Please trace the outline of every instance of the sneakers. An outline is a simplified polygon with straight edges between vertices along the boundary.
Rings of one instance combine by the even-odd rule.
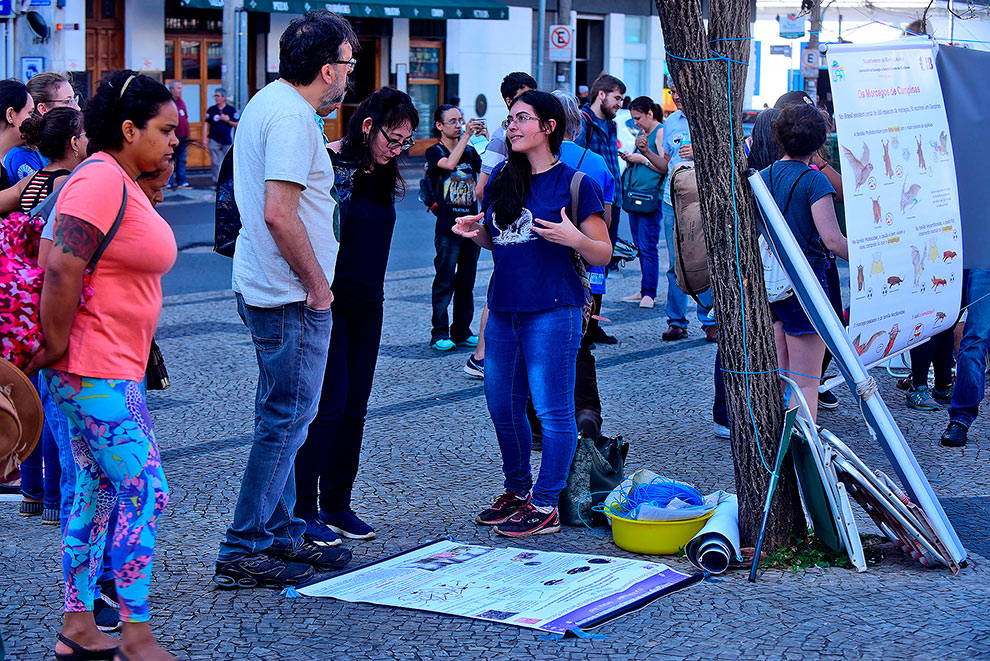
[[[662,333],[661,338],[664,341],[674,341],[687,338],[688,332],[686,328],[670,325],[666,331]]]
[[[373,539],[376,535],[374,528],[364,522],[351,510],[345,510],[334,514],[321,513],[320,517],[328,526],[332,530],[339,535],[349,539],[362,540]]]
[[[49,525],[58,525],[60,522],[60,509],[56,508],[44,508],[42,518],[42,523]]]
[[[461,347],[471,347],[469,348],[477,347],[479,342],[479,337],[476,335],[472,335],[464,339],[456,342],[456,346]]]
[[[839,404],[837,397],[831,390],[826,390],[824,391],[820,391],[818,395],[818,403],[820,408],[828,410],[833,410],[838,408]]]
[[[940,390],[936,388],[931,391],[932,398],[938,403],[946,405],[951,405],[952,398],[954,393],[954,385],[951,384],[944,389]]]
[[[222,588],[279,588],[301,584],[313,578],[316,572],[312,565],[295,562],[287,562],[266,553],[256,553],[226,562],[217,562],[213,581]]]
[[[927,386],[919,386],[908,391],[906,395],[906,403],[908,407],[924,411],[932,411],[941,409],[938,403],[933,399]]]
[[[717,341],[717,331],[715,325],[712,325],[705,327],[705,338],[707,342],[716,343]]]
[[[304,538],[319,546],[330,547],[340,546],[342,542],[341,537],[332,530],[325,522],[320,519],[311,521],[307,521],[307,528],[304,534]]]
[[[655,302],[653,297],[647,296],[643,296],[639,303],[639,308],[650,309],[654,308]]]
[[[521,498],[516,494],[505,492],[497,498],[491,506],[480,513],[475,520],[479,525],[497,525],[507,521],[512,516],[523,508],[529,505],[531,500],[531,495],[527,494],[526,498]]]
[[[613,336],[608,335],[600,326],[596,326],[589,339],[592,342],[598,344],[614,345],[618,343],[618,339]]]
[[[431,343],[430,347],[435,350],[440,351],[450,351],[456,348],[456,344],[450,340],[445,338],[441,338]]]
[[[277,558],[289,564],[300,563],[312,566],[318,570],[323,571],[338,570],[342,568],[351,560],[352,554],[347,548],[333,548],[317,544],[304,538],[298,547],[293,549],[273,546],[266,550],[269,555]]]
[[[940,441],[940,445],[948,447],[961,447],[966,445],[967,441],[967,434],[968,430],[966,426],[961,423],[955,421],[951,421],[942,435]]]
[[[713,423],[713,434],[716,438],[727,439],[731,438],[731,433],[728,427],[724,425],[717,423]]]
[[[118,610],[119,606],[104,595],[102,595],[94,600],[93,616],[98,629],[102,632],[109,633],[119,631],[121,627]]]
[[[473,355],[468,358],[466,365],[463,368],[465,373],[473,377],[484,379],[484,359],[476,359]]]
[[[37,502],[22,501],[20,504],[19,515],[25,517],[31,517],[41,515],[43,512],[43,503]]]
[[[559,516],[556,507],[547,513],[542,512],[529,502],[509,518],[495,527],[495,532],[501,535],[513,537],[522,537],[559,532],[561,528]]]
[[[621,302],[634,303],[640,303],[643,298],[642,293],[637,293],[632,295],[620,298]]]

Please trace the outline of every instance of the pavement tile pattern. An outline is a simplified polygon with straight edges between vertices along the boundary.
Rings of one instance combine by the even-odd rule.
[[[607,639],[546,641],[536,632],[484,622],[321,599],[287,599],[272,591],[221,591],[210,582],[217,547],[230,517],[251,440],[256,365],[249,335],[238,319],[232,292],[208,292],[167,298],[158,336],[173,381],[171,390],[149,395],[153,419],[171,489],[171,500],[161,523],[152,589],[152,623],[162,642],[182,659],[604,659],[685,658],[734,659],[989,658],[990,631],[985,612],[990,601],[990,489],[988,425],[981,417],[970,431],[970,445],[958,450],[937,445],[947,413],[910,411],[889,375],[878,369],[881,390],[937,493],[943,498],[971,552],[969,566],[956,578],[944,570],[928,570],[893,549],[880,564],[861,575],[849,570],[764,571],[757,583],[749,583],[745,572],[733,572],[669,596],[598,629]],[[361,564],[443,536],[481,544],[510,545],[473,521],[476,512],[502,489],[499,455],[480,383],[462,374],[467,351],[440,353],[428,349],[432,268],[389,273],[383,339],[368,421],[355,509],[379,530],[377,540],[347,543]],[[715,348],[694,324],[686,341],[660,342],[664,305],[646,311],[617,301],[638,288],[639,272],[634,265],[611,283],[604,311],[620,344],[597,349],[606,434],[621,434],[631,442],[628,469],[643,467],[695,484],[700,490],[734,489],[729,443],[711,436],[712,364]],[[11,659],[50,659],[62,604],[58,530],[17,516],[15,502],[0,506],[0,574],[3,586],[0,624]],[[871,467],[890,470],[880,448],[872,442],[845,386],[839,388],[840,409],[822,413],[819,421],[849,443]],[[560,534],[510,542],[521,547],[625,556],[606,536],[581,528],[567,528]],[[476,291],[480,309],[491,266],[483,263]],[[692,571],[682,558],[663,559],[677,570]],[[873,531],[863,514],[861,531]]]

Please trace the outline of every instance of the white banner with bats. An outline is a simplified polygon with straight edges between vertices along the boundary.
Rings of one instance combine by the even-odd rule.
[[[907,39],[885,43],[829,46],[827,57],[835,108],[841,165],[847,235],[849,242],[850,302],[849,336],[867,367],[951,327],[959,313],[962,275],[962,243],[956,176],[943,98],[935,65],[935,44],[928,39]]]

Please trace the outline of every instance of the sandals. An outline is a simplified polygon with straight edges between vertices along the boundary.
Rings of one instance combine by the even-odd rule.
[[[91,650],[83,647],[60,633],[57,633],[57,639],[73,651],[70,653],[55,653],[57,661],[113,661],[116,655],[120,657],[122,661],[128,661],[120,653],[117,648],[113,648],[102,650]]]

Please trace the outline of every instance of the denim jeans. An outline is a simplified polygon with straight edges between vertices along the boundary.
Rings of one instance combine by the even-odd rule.
[[[332,320],[330,310],[316,311],[299,302],[272,308],[248,307],[239,293],[237,297],[238,312],[251,333],[259,366],[259,378],[255,403],[255,432],[231,524],[217,559],[223,562],[263,551],[273,545],[291,548],[299,546],[306,523],[293,515],[295,500],[294,459],[306,436],[308,428],[316,414],[326,365]]]
[[[661,224],[661,212],[659,208],[655,213],[646,215],[630,212],[628,215],[632,238],[639,252],[639,260],[642,274],[640,295],[656,299],[659,276],[659,258],[658,247]]]
[[[186,173],[187,148],[190,141],[188,138],[180,138],[178,143],[173,151],[174,172],[169,182],[169,186],[181,186],[187,184]]]
[[[533,503],[537,506],[557,506],[559,495],[564,488],[577,443],[577,431],[574,414],[575,362],[581,338],[581,311],[575,307],[563,307],[539,312],[498,312],[491,309],[485,333],[486,346],[484,387],[489,410],[496,432],[502,457],[505,490],[524,495],[533,489]],[[532,433],[526,414],[527,400],[530,395],[543,432],[543,447],[540,471],[534,487],[531,467]]]
[[[964,273],[963,301],[969,306],[963,334],[957,356],[956,379],[955,387],[949,413],[950,421],[961,423],[968,428],[978,416],[980,403],[983,399],[985,391],[985,372],[987,351],[990,346],[990,269],[974,269]]]
[[[61,503],[60,488],[61,472],[59,458],[59,450],[52,429],[46,416],[40,440],[31,454],[21,462],[20,469],[22,482],[21,490],[24,497],[43,501],[43,508],[48,509],[60,509]],[[39,394],[45,389],[40,374],[31,379]],[[71,490],[69,496],[71,500]]]
[[[678,286],[676,280],[674,244],[674,210],[670,204],[663,203],[662,207],[664,239],[666,244],[668,260],[667,276],[668,288],[666,304],[666,312],[668,320],[668,325],[686,328],[688,324],[687,317],[687,302],[688,296]],[[714,320],[707,318],[712,304],[712,294],[710,289],[697,296],[702,305],[697,306],[697,317],[703,329],[715,324]]]
[[[436,252],[434,263],[436,273],[432,288],[432,321],[431,344],[441,339],[449,339],[455,342],[460,342],[472,335],[470,327],[473,319],[474,309],[473,293],[480,250],[479,246],[469,239],[450,234],[437,234],[434,241]],[[449,324],[447,311],[453,297],[453,323]]]
[[[295,516],[307,521],[315,520],[319,512],[333,514],[350,509],[352,489],[358,470],[366,416],[380,344],[383,316],[382,304],[347,306],[338,298],[332,307],[333,325],[318,412],[309,427],[306,440],[296,457],[295,466],[296,492]]]

